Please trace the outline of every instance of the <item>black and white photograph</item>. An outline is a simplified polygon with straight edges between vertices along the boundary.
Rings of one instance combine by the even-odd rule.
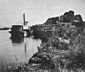
[[[85,0],[0,0],[0,72],[85,72]]]

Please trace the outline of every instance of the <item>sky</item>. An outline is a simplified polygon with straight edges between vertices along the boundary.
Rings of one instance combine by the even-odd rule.
[[[27,14],[26,15],[26,20],[29,21],[28,26],[30,26],[36,24],[41,24],[45,22],[48,18],[58,16],[63,15],[63,13],[67,12],[65,11],[73,10],[75,14],[81,14],[81,15],[84,21],[85,19],[85,0],[0,0],[0,27],[8,27],[14,24],[22,24],[23,22],[23,13]]]

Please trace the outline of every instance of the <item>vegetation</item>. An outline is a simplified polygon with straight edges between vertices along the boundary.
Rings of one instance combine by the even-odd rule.
[[[54,69],[49,68],[54,72],[57,72],[55,71],[62,72],[69,72],[73,71],[73,72],[77,71],[75,72],[80,72],[84,70],[85,68],[85,61],[84,63],[85,58],[84,49],[85,51],[84,46],[85,48],[84,43],[85,43],[84,39],[85,41],[84,34],[84,28],[83,21],[81,15],[74,15],[74,12],[73,11],[69,11],[69,12],[64,13],[64,15],[62,15],[62,20],[60,17],[60,20],[58,20],[55,18],[51,18],[47,20],[45,24],[46,24],[47,28],[51,25],[52,28],[47,30],[46,32],[51,31],[52,31],[51,36],[48,37],[48,35],[45,36],[48,38],[47,41],[43,42],[42,43],[40,47],[38,48],[38,52],[43,53],[41,52],[45,52],[45,53],[50,56],[51,60],[54,65]],[[43,29],[42,27],[40,31],[43,31],[44,27]],[[42,35],[45,35],[45,31],[44,31]],[[72,24],[70,25],[69,26],[69,21]],[[55,27],[54,31],[53,28],[53,27]],[[58,22],[58,23],[56,22],[57,20]],[[61,25],[64,24],[66,25]],[[39,33],[38,31],[37,33]]]
[[[84,72],[85,68],[85,44],[84,46],[85,42],[85,38],[84,27],[84,23],[82,19],[81,15],[74,15],[74,11],[70,11],[65,13],[63,13],[65,14],[59,17],[56,17],[48,19],[45,24],[32,26],[31,29],[32,30],[33,30],[32,34],[33,34],[35,39],[40,38],[42,40],[42,44],[38,48],[38,52],[36,53],[30,58],[28,63],[26,64],[23,65],[25,66],[20,66],[16,69],[17,68],[13,69],[17,71],[9,71],[12,72]]]

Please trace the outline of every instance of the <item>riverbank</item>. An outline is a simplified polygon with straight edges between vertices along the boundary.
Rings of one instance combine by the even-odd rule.
[[[85,25],[84,27],[85,22],[83,21],[82,20],[81,16],[79,15],[74,15],[74,12],[72,11],[71,11],[64,13],[64,15],[63,16],[50,18],[43,24],[39,25],[32,26],[31,28],[32,34],[36,40],[37,39],[39,38],[43,41],[42,42],[40,46],[39,48],[38,46],[38,52],[33,55],[28,61],[29,62],[23,65],[20,65],[15,68],[11,71],[11,69],[9,69],[10,71],[8,72],[76,72],[74,71],[78,72],[82,72],[80,71],[84,72],[85,68],[85,52],[84,54],[85,48],[84,50],[85,44],[84,46],[85,42]]]

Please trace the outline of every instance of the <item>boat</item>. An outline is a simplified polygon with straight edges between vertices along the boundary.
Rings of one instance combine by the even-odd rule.
[[[25,21],[25,12],[23,15],[23,24],[20,24],[12,25],[11,30],[8,32],[12,35],[10,36],[14,38],[15,37],[16,38],[20,38],[24,37],[28,35],[28,32],[30,32],[28,26],[27,25],[28,21]]]
[[[21,25],[12,25],[11,31],[8,32],[11,33],[11,37],[21,37],[19,38],[24,37],[23,26]]]

